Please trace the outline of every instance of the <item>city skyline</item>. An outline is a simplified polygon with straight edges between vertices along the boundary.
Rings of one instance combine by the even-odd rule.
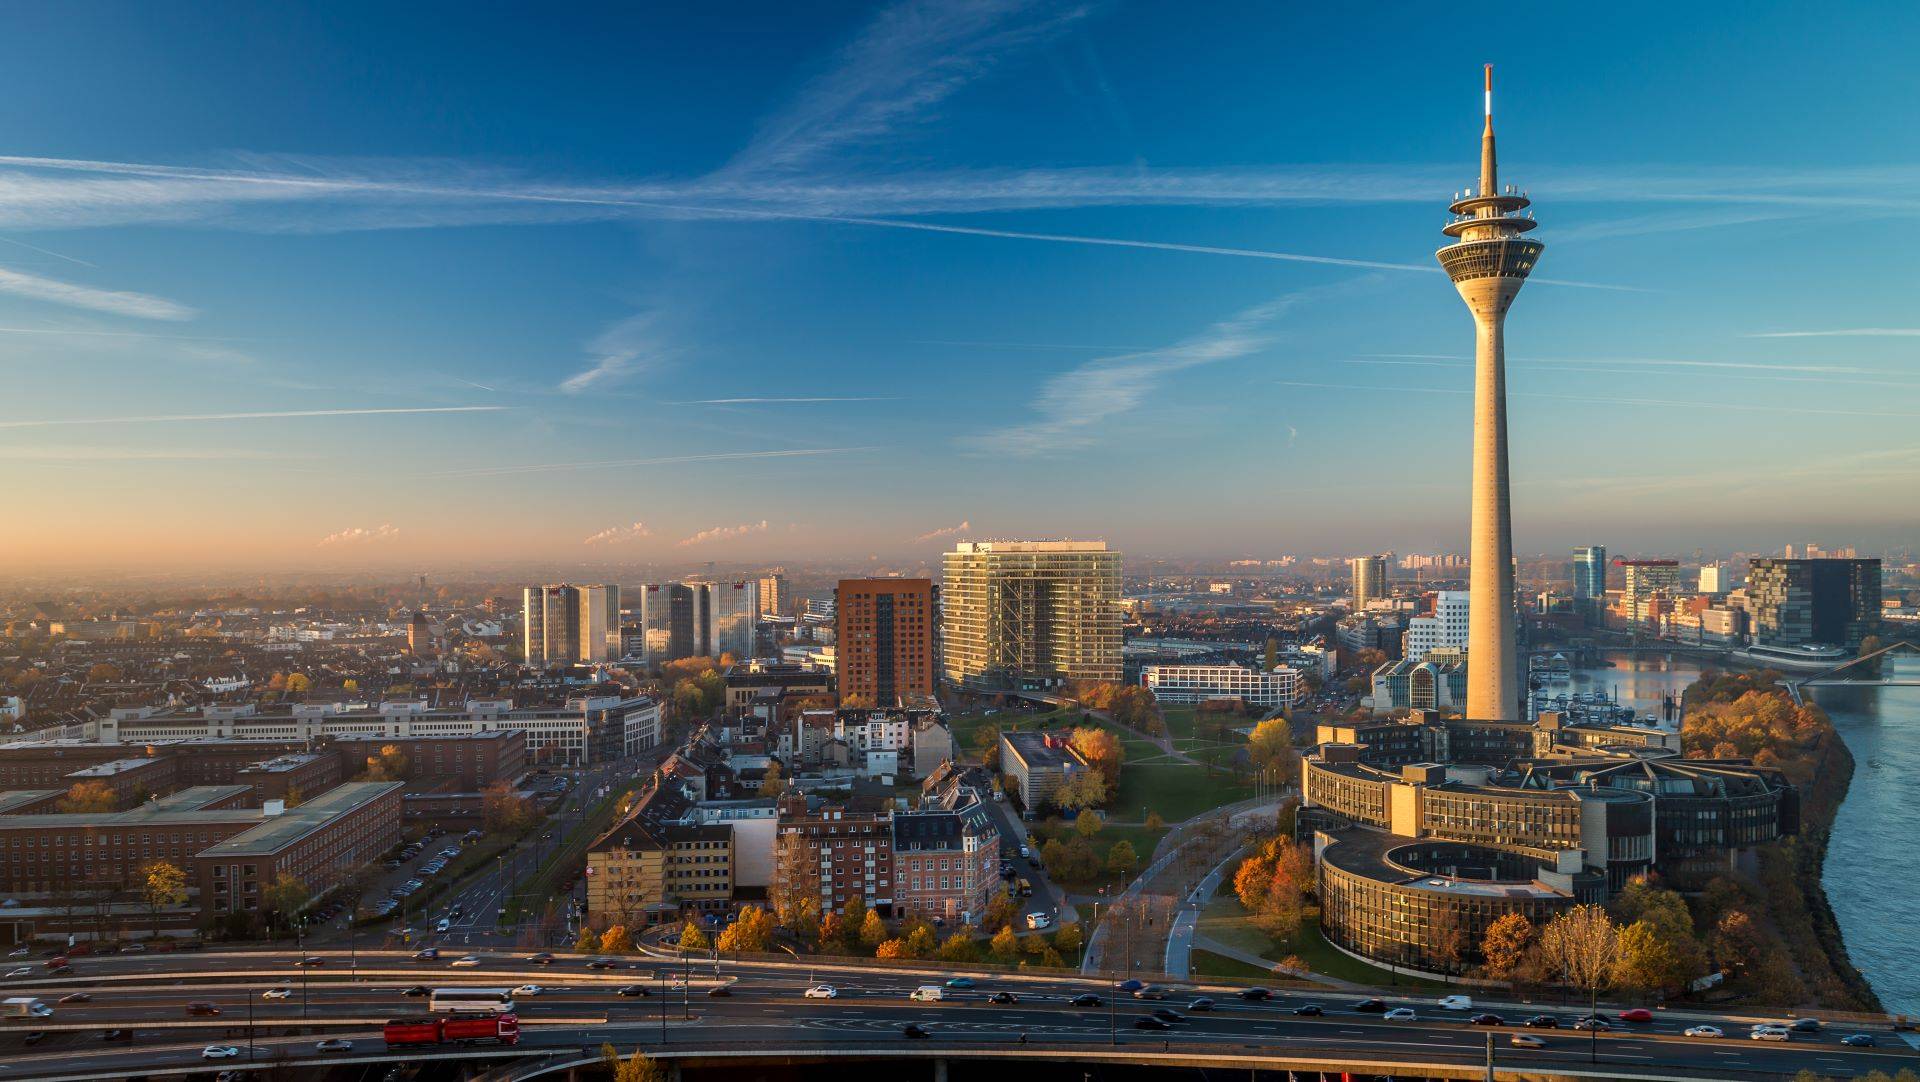
[[[1143,557],[1465,550],[1471,355],[1429,249],[1434,204],[1469,179],[1458,154],[1481,59],[1500,66],[1511,165],[1550,214],[1551,262],[1519,317],[1510,367],[1515,547],[1524,554],[1604,540],[1618,552],[1778,546],[1817,531],[1871,547],[1907,542],[1904,504],[1920,452],[1896,436],[1916,404],[1898,243],[1912,220],[1914,135],[1853,120],[1898,92],[1900,36],[1744,8],[1739,72],[1679,60],[1720,30],[1709,15],[1651,41],[1627,9],[1591,26],[1592,45],[1546,60],[1520,46],[1574,15],[1542,11],[1457,55],[1428,47],[1442,14],[1381,28],[1323,12],[1278,19],[1254,6],[1195,26],[1137,8],[1008,3],[956,9],[905,3],[802,16],[755,9],[753,36],[723,18],[675,14],[533,30],[528,57],[502,54],[503,16],[480,13],[452,28],[425,11],[349,20],[191,20],[119,5],[27,13],[0,79],[18,106],[0,129],[0,337],[12,403],[0,446],[27,529],[0,537],[0,557],[29,573],[126,567],[323,569],[490,563],[732,565],[836,555],[929,563],[957,539],[1096,536]],[[207,56],[191,74],[147,78],[191,36]],[[823,509],[854,492],[885,495],[856,523]]]

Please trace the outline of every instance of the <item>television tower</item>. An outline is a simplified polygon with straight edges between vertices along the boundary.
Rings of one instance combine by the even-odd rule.
[[[1485,124],[1482,137],[1480,178],[1476,189],[1456,193],[1444,233],[1456,240],[1435,253],[1473,316],[1476,330],[1470,557],[1467,718],[1491,720],[1523,720],[1520,670],[1517,662],[1516,609],[1509,495],[1503,319],[1545,246],[1520,236],[1537,225],[1530,215],[1520,214],[1531,202],[1521,190],[1499,185],[1492,114],[1492,64],[1485,68]]]

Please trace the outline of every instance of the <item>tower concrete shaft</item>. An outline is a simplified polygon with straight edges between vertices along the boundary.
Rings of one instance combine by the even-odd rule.
[[[1544,248],[1539,242],[1521,236],[1537,224],[1522,212],[1530,203],[1524,194],[1499,184],[1491,105],[1491,64],[1486,67],[1486,109],[1479,183],[1472,189],[1456,194],[1444,232],[1457,241],[1438,250],[1437,257],[1471,312],[1476,331],[1470,556],[1467,718],[1514,721],[1523,717],[1520,668],[1517,659],[1516,613],[1509,490],[1504,349],[1504,316]]]

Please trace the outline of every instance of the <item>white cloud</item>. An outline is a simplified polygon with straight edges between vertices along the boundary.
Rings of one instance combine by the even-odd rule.
[[[8,269],[0,268],[0,292],[71,307],[123,316],[160,320],[187,320],[195,315],[194,310],[166,299],[139,293],[101,290]]]
[[[1830,330],[1758,333],[1744,336],[1751,338],[1852,337],[1920,337],[1920,328],[1855,328]]]
[[[657,313],[645,312],[626,318],[603,331],[588,347],[594,363],[560,383],[560,391],[576,394],[606,383],[615,382],[653,367],[671,355],[661,344]]]
[[[739,525],[714,527],[697,533],[676,543],[684,548],[709,542],[727,540],[749,535],[768,532],[770,527],[766,519],[759,522]]]
[[[841,454],[876,449],[872,447],[846,447],[842,448],[818,448],[722,453],[613,460],[602,460],[566,463],[530,464],[472,468],[428,474],[437,477],[462,477],[493,476],[606,468],[622,468],[744,459],[759,459]]]
[[[955,535],[970,530],[970,522],[964,520],[956,525],[932,530],[917,536],[912,540],[915,544]]]
[[[642,522],[637,521],[628,526],[615,526],[597,532],[586,537],[583,543],[587,545],[606,545],[619,544],[638,540],[652,536],[652,531]]]
[[[1102,425],[1137,408],[1168,376],[1198,366],[1247,356],[1271,343],[1270,324],[1301,298],[1297,292],[1255,305],[1182,342],[1165,348],[1094,359],[1051,378],[1039,390],[1033,403],[1041,419],[962,439],[963,444],[983,452],[1026,456],[1085,446],[1092,443]]]
[[[725,405],[748,404],[797,404],[850,403],[900,400],[898,396],[814,396],[810,397],[741,397],[692,400],[674,403],[676,405]]]
[[[399,535],[400,529],[390,524],[382,524],[374,528],[355,527],[344,529],[328,535],[318,542],[319,546],[342,545],[354,545],[392,540]]]
[[[502,411],[508,407],[496,406],[454,406],[442,407],[356,408],[165,415],[153,415],[99,418],[11,420],[0,421],[0,429],[156,423],[193,423],[215,421],[393,415],[484,412]]]

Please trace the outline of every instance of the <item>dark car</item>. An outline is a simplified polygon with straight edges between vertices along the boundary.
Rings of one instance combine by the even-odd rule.
[[[546,952],[540,952],[529,956],[527,960],[533,964],[546,965],[551,965],[555,960],[554,954]]]
[[[1142,1016],[1135,1019],[1133,1023],[1133,1028],[1145,1030],[1167,1030],[1171,1028],[1167,1022],[1152,1016]]]
[[[1201,1012],[1209,1012],[1214,1009],[1215,1003],[1211,998],[1201,997],[1191,1001],[1188,1008],[1190,1011]]]
[[[706,994],[710,997],[721,998],[730,997],[734,994],[728,985],[718,985],[709,989]]]
[[[1132,991],[1132,997],[1141,1000],[1164,1000],[1167,996],[1166,990],[1157,986],[1147,985]]]
[[[45,1040],[48,1035],[47,1031],[32,1031],[25,1035],[24,1042],[28,1045],[33,1045]]]
[[[217,1016],[222,1013],[220,1008],[211,1003],[200,1001],[187,1003],[185,1010],[187,1014],[197,1016]]]
[[[1168,1023],[1182,1023],[1187,1021],[1186,1017],[1177,1011],[1166,1008],[1161,1008],[1153,1011],[1152,1016]]]
[[[1849,1035],[1841,1039],[1841,1044],[1853,1047],[1875,1047],[1877,1043],[1875,1037],[1869,1034],[1862,1033]]]
[[[402,990],[401,994],[406,997],[424,997],[430,995],[431,990],[425,986],[417,985]]]
[[[1385,1013],[1388,1009],[1387,1004],[1382,1000],[1375,998],[1369,998],[1354,1005],[1354,1011],[1365,1013]]]
[[[1547,1028],[1552,1029],[1560,1027],[1556,1017],[1542,1014],[1537,1014],[1524,1019],[1523,1026],[1530,1028]]]
[[[587,963],[588,968],[598,970],[608,970],[618,968],[619,963],[609,959],[600,958],[596,958]]]
[[[1501,1016],[1491,1013],[1479,1013],[1469,1018],[1469,1024],[1477,1026],[1501,1026],[1505,1024],[1504,1020]]]
[[[988,1002],[994,1004],[1013,1004],[1019,1002],[1016,995],[1007,991],[996,991],[988,996]]]
[[[1099,1007],[1103,1005],[1103,999],[1097,995],[1089,993],[1085,993],[1074,997],[1069,1001],[1071,1006],[1082,1007]]]
[[[1295,1016],[1314,1017],[1324,1016],[1324,1009],[1318,1004],[1306,1004],[1294,1008],[1291,1012]]]
[[[909,1039],[926,1039],[930,1037],[929,1031],[918,1024],[910,1023],[902,1028],[902,1035]]]
[[[313,956],[308,956],[298,960],[294,964],[299,967],[307,968],[324,966],[325,960],[319,957]]]
[[[616,995],[623,997],[648,997],[651,993],[647,988],[641,985],[634,984],[623,986],[617,990]]]
[[[132,1035],[130,1031],[125,1029],[109,1029],[102,1033],[102,1041],[121,1041],[130,1040]]]
[[[436,960],[441,957],[441,953],[438,948],[428,947],[415,952],[412,957],[416,961]]]
[[[1794,1019],[1789,1025],[1790,1030],[1797,1033],[1819,1033],[1823,1027],[1820,1020],[1813,1018],[1803,1018]]]
[[[74,972],[72,966],[68,964],[63,964],[54,967],[48,971],[48,975],[53,976],[65,976],[70,975]]]
[[[74,992],[59,998],[57,1002],[62,1004],[75,1003],[87,1003],[92,1001],[92,995],[84,992]]]
[[[1253,987],[1241,990],[1238,994],[1241,999],[1249,1001],[1263,1001],[1271,999],[1272,993],[1270,989],[1263,987]]]
[[[1139,990],[1145,986],[1144,982],[1137,979],[1129,979],[1119,983],[1117,987],[1119,991],[1131,993]]]

